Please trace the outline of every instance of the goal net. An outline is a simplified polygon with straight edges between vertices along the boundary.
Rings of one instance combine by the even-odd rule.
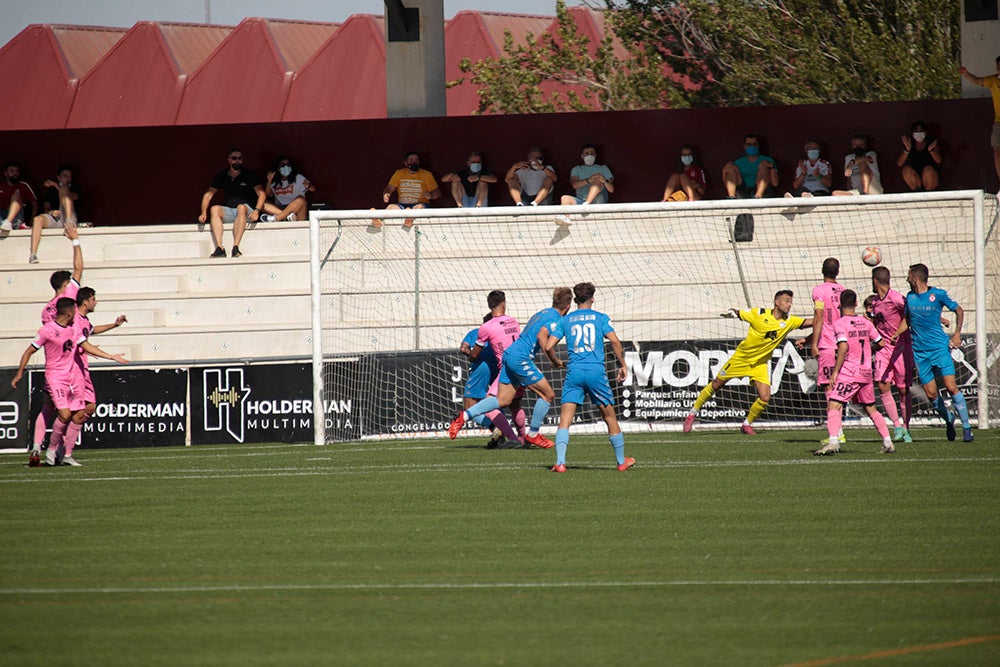
[[[626,350],[628,378],[615,388],[619,416],[625,429],[678,429],[699,389],[712,379],[746,333],[744,322],[718,317],[729,308],[770,308],[777,290],[794,290],[794,315],[812,316],[811,289],[822,280],[820,269],[825,257],[841,260],[840,282],[863,298],[871,292],[871,269],[861,261],[863,248],[876,245],[892,275],[892,287],[906,294],[906,268],[919,261],[930,266],[931,284],[944,288],[966,309],[962,348],[955,351],[957,377],[981,426],[989,425],[988,389],[1000,386],[994,367],[1000,311],[1000,248],[995,233],[997,198],[975,191],[861,197],[629,204],[586,207],[509,207],[378,212],[385,224],[376,228],[370,211],[319,211],[311,213],[315,404],[337,406],[317,422],[317,443],[366,437],[442,433],[460,406],[469,363],[458,351],[461,341],[487,314],[486,294],[497,288],[506,292],[508,313],[524,323],[536,312],[550,305],[553,288],[588,281],[597,285],[595,308],[609,314]],[[775,350],[770,366],[773,399],[758,424],[774,427],[816,426],[825,420],[825,400],[815,383],[815,365],[794,340],[809,335],[803,330]],[[738,427],[755,395],[747,381],[730,383],[703,408],[700,419],[705,426]],[[562,374],[541,361],[540,365],[559,395]],[[928,405],[916,402],[915,422],[932,415]],[[597,411],[585,409],[581,421],[592,422]],[[548,426],[556,422],[558,410],[551,411]]]

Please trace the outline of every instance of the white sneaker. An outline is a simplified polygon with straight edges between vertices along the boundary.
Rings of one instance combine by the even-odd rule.
[[[883,444],[881,450],[881,454],[892,454],[896,452],[894,445],[890,443],[886,444]]]
[[[523,202],[518,202],[517,201],[516,206],[524,206]]]
[[[265,222],[274,222],[276,221],[276,217],[274,215],[270,214],[261,214],[260,217],[260,221]]]
[[[56,450],[53,448],[51,448],[46,451],[46,464],[49,466],[56,466]]]
[[[530,205],[533,206],[537,206],[539,205],[537,201],[532,201]]]
[[[37,255],[38,254],[32,253],[29,254],[29,258],[28,260],[29,264],[35,264],[39,263],[39,261]]]
[[[74,458],[70,456],[63,457],[63,465],[66,465],[76,467],[80,467],[83,465],[74,459]]]
[[[12,231],[13,229],[12,223],[8,220],[4,220],[0,225],[0,230],[5,231]]]
[[[817,456],[833,455],[840,452],[840,448],[839,443],[834,444],[830,444],[829,440],[825,440],[820,442],[824,446],[812,453]]]
[[[568,227],[572,225],[572,220],[568,216],[559,214],[555,216],[555,223],[560,226],[564,227]]]
[[[297,217],[294,213],[290,213],[287,218],[287,221],[297,221]]]

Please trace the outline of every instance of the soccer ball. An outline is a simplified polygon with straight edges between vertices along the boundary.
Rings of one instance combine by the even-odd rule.
[[[864,263],[870,267],[874,267],[880,264],[882,260],[882,254],[879,248],[875,246],[868,246],[862,251],[861,258]]]

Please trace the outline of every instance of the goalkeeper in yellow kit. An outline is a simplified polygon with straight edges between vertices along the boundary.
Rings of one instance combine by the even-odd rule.
[[[690,432],[703,404],[730,380],[747,377],[752,381],[759,397],[751,406],[741,427],[743,434],[755,435],[752,423],[766,410],[771,394],[769,363],[773,352],[794,329],[812,328],[813,320],[790,315],[794,295],[791,290],[781,290],[774,295],[774,307],[770,310],[765,308],[741,310],[731,309],[720,316],[741,319],[749,324],[750,328],[744,340],[740,342],[732,356],[723,366],[714,380],[702,389],[684,422],[683,431]]]

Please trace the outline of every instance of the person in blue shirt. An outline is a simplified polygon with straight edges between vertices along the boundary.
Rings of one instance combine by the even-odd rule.
[[[577,310],[563,317],[561,334],[548,337],[547,350],[553,348],[564,335],[567,341],[568,369],[563,385],[559,426],[556,435],[556,463],[552,471],[561,473],[566,472],[566,455],[569,439],[569,428],[574,418],[577,406],[582,405],[587,396],[598,407],[607,426],[619,471],[627,470],[635,464],[635,459],[624,456],[624,437],[615,415],[614,402],[605,364],[604,338],[608,339],[618,365],[616,380],[623,383],[627,375],[622,345],[607,315],[593,309],[595,286],[587,281],[574,286],[573,291]]]
[[[609,195],[614,191],[614,178],[610,169],[605,165],[596,163],[597,157],[597,150],[592,144],[585,144],[581,150],[581,159],[583,163],[574,167],[571,172],[570,178],[571,184],[575,191],[575,195],[565,195],[561,197],[561,205],[567,205],[602,204],[607,203]]]
[[[551,335],[561,337],[562,318],[569,310],[573,295],[568,286],[554,289],[552,306],[536,313],[522,330],[519,337],[504,351],[500,370],[497,396],[485,398],[456,416],[449,428],[449,437],[454,439],[466,421],[483,414],[509,406],[517,396],[518,390],[523,387],[530,389],[538,396],[533,410],[529,429],[525,439],[525,443],[544,448],[551,448],[554,443],[539,433],[541,427],[555,397],[554,390],[535,363],[535,356],[539,350],[544,350],[552,364],[557,368],[561,368],[563,363],[547,343]]]
[[[761,154],[760,138],[756,135],[749,134],[744,137],[744,149],[745,155],[725,165],[722,175],[728,198],[766,198],[775,196],[775,189],[779,182],[779,178],[776,163],[770,156]]]
[[[954,417],[944,398],[939,392],[936,379],[940,377],[945,387],[952,397],[952,402],[961,420],[963,431],[963,441],[972,442],[973,438],[966,400],[956,383],[954,363],[951,354],[951,348],[959,349],[961,345],[961,333],[964,317],[964,310],[944,289],[928,286],[929,272],[926,265],[918,263],[910,266],[907,278],[911,290],[906,296],[905,318],[896,331],[893,342],[908,328],[911,333],[913,355],[919,379],[928,398],[945,420],[947,438],[950,442],[956,439]],[[955,332],[949,337],[943,329],[941,316],[944,307],[955,313]]]

